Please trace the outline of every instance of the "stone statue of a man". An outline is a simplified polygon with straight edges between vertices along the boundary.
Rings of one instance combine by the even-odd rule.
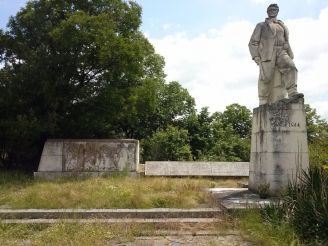
[[[288,29],[281,20],[277,20],[277,17],[279,10],[278,4],[271,4],[267,9],[268,18],[265,19],[265,22],[258,23],[251,37],[249,44],[249,48],[252,58],[260,68],[260,72],[258,84],[258,92],[260,105],[273,102],[286,97],[292,98],[303,97],[303,94],[297,92],[297,69],[293,61],[293,53],[290,46]]]

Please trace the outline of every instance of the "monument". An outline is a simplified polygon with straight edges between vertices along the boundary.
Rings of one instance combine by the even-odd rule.
[[[289,33],[287,27],[282,21],[277,19],[279,8],[277,4],[271,4],[267,9],[268,18],[266,18],[264,22],[258,23],[251,37],[249,44],[249,48],[252,58],[259,67],[258,92],[259,100],[259,106],[253,110],[253,115],[251,141],[251,155],[249,175],[249,189],[258,192],[261,186],[269,186],[268,194],[276,195],[286,188],[289,182],[295,180],[299,172],[303,169],[307,169],[309,165],[306,124],[304,105],[304,95],[297,92],[297,69],[293,61],[293,53],[289,41]]]
[[[125,173],[132,175],[136,175],[136,169],[139,162],[139,141],[131,139],[50,139],[45,142],[37,173],[36,171],[33,176],[49,179],[66,176],[98,176]]]

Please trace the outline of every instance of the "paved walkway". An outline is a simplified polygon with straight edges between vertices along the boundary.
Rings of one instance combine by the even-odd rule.
[[[214,218],[223,211],[219,208],[209,208],[187,209],[163,208],[156,208],[152,209],[0,209],[0,219],[97,219],[111,219],[134,218],[146,219],[165,218]]]
[[[241,237],[237,234],[229,234],[231,235],[201,236],[194,236],[190,235],[180,236],[173,236],[141,237],[137,238],[133,241],[126,242],[110,241],[104,245],[127,246],[180,246],[184,245],[189,246],[222,246],[220,245],[227,246],[247,246],[254,245],[250,242],[246,241]]]

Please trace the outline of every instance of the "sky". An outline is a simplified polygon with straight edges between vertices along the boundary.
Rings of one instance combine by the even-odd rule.
[[[273,1],[261,0],[135,0],[142,6],[143,12],[141,29],[155,48],[157,52],[165,58],[167,81],[178,81],[195,99],[197,108],[208,107],[211,112],[223,111],[227,105],[234,103],[244,105],[251,109],[258,106],[257,86],[258,68],[251,58],[248,48],[248,42],[256,24],[266,19],[266,7]],[[328,68],[328,0],[276,0],[280,8],[278,17],[288,26],[290,34],[290,43],[295,56],[294,61],[298,69],[298,91],[305,94],[305,103],[309,103],[324,118],[328,119],[328,76],[324,73]],[[0,28],[4,29],[10,15],[14,15],[27,2],[23,0],[0,0]]]

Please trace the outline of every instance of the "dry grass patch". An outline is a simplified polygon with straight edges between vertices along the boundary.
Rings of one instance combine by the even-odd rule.
[[[64,223],[53,224],[49,225],[8,225],[0,223],[0,245],[104,245],[107,241],[116,240],[120,242],[128,241],[141,235],[154,235],[155,227],[151,225],[143,225],[127,224],[117,225],[95,224]]]
[[[173,233],[176,235],[180,233],[184,234],[188,231],[192,235],[198,235],[202,232],[210,232],[214,235],[229,235],[236,232],[231,230],[231,225],[224,215],[219,215],[220,221],[209,224],[207,223],[197,223],[193,224],[183,223],[162,223],[140,224],[127,223],[121,224],[103,224],[99,223],[93,224],[67,223],[47,224],[32,224],[28,225],[24,224],[0,224],[0,245],[114,245],[131,241],[139,237],[150,236],[161,236],[165,237]]]
[[[210,207],[213,203],[205,188],[222,187],[236,187],[237,180],[219,179],[189,178],[138,177],[117,177],[95,178],[91,178],[82,180],[72,179],[65,179],[54,181],[35,180],[26,178],[22,178],[18,180],[7,178],[0,178],[0,207],[11,208],[43,208],[47,209],[56,208],[163,208],[167,207],[178,208],[195,208],[206,204]]]

